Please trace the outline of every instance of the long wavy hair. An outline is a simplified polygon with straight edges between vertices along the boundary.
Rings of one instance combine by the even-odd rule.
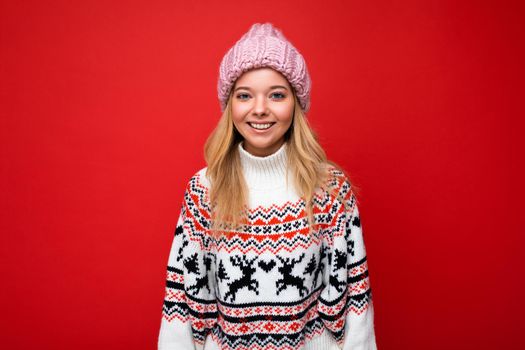
[[[204,155],[207,166],[206,175],[211,183],[209,195],[211,206],[211,234],[217,238],[225,231],[237,230],[239,225],[248,223],[247,197],[248,193],[247,185],[244,178],[238,149],[238,144],[244,139],[234,126],[232,118],[232,103],[233,93],[230,93],[226,107],[217,125],[207,139],[204,148]],[[336,183],[331,178],[330,165],[341,171],[349,182],[349,177],[346,171],[333,161],[328,160],[325,152],[319,143],[317,135],[310,126],[295,94],[292,88],[295,103],[292,124],[285,134],[286,149],[288,162],[287,172],[292,171],[296,191],[304,200],[306,204],[305,208],[311,234],[314,225],[313,208],[313,200],[317,189],[321,189],[335,195],[346,207],[346,202],[338,195]],[[352,192],[356,193],[357,188],[352,184]]]

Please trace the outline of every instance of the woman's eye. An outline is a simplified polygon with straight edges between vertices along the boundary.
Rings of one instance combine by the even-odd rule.
[[[243,100],[247,98],[249,97],[248,94],[242,93],[240,94],[239,95],[238,93],[237,98]],[[245,96],[246,98],[244,98]]]
[[[276,92],[271,94],[271,98],[278,99],[282,99],[286,97],[285,94],[284,94],[280,92]],[[246,100],[250,98],[249,94],[245,93],[241,93],[237,95],[236,94],[237,99],[244,100]]]

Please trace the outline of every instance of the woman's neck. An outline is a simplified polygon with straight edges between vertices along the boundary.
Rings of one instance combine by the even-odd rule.
[[[237,145],[244,176],[248,187],[252,189],[274,189],[282,187],[286,185],[287,155],[287,142],[283,143],[281,147],[275,152],[265,157],[255,156],[244,149],[243,145],[243,141]]]

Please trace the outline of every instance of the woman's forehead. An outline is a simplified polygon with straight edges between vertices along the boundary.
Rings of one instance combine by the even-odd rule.
[[[252,69],[243,73],[236,81],[234,87],[236,88],[242,85],[243,86],[258,88],[262,88],[269,87],[273,85],[283,85],[288,88],[290,86],[288,81],[281,73],[277,71],[272,68],[266,67],[261,68]]]

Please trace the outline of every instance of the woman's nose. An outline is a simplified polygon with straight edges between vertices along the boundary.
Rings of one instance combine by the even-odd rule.
[[[261,115],[267,112],[267,102],[265,97],[256,97],[255,100],[254,110],[253,110],[255,114],[260,115]]]

